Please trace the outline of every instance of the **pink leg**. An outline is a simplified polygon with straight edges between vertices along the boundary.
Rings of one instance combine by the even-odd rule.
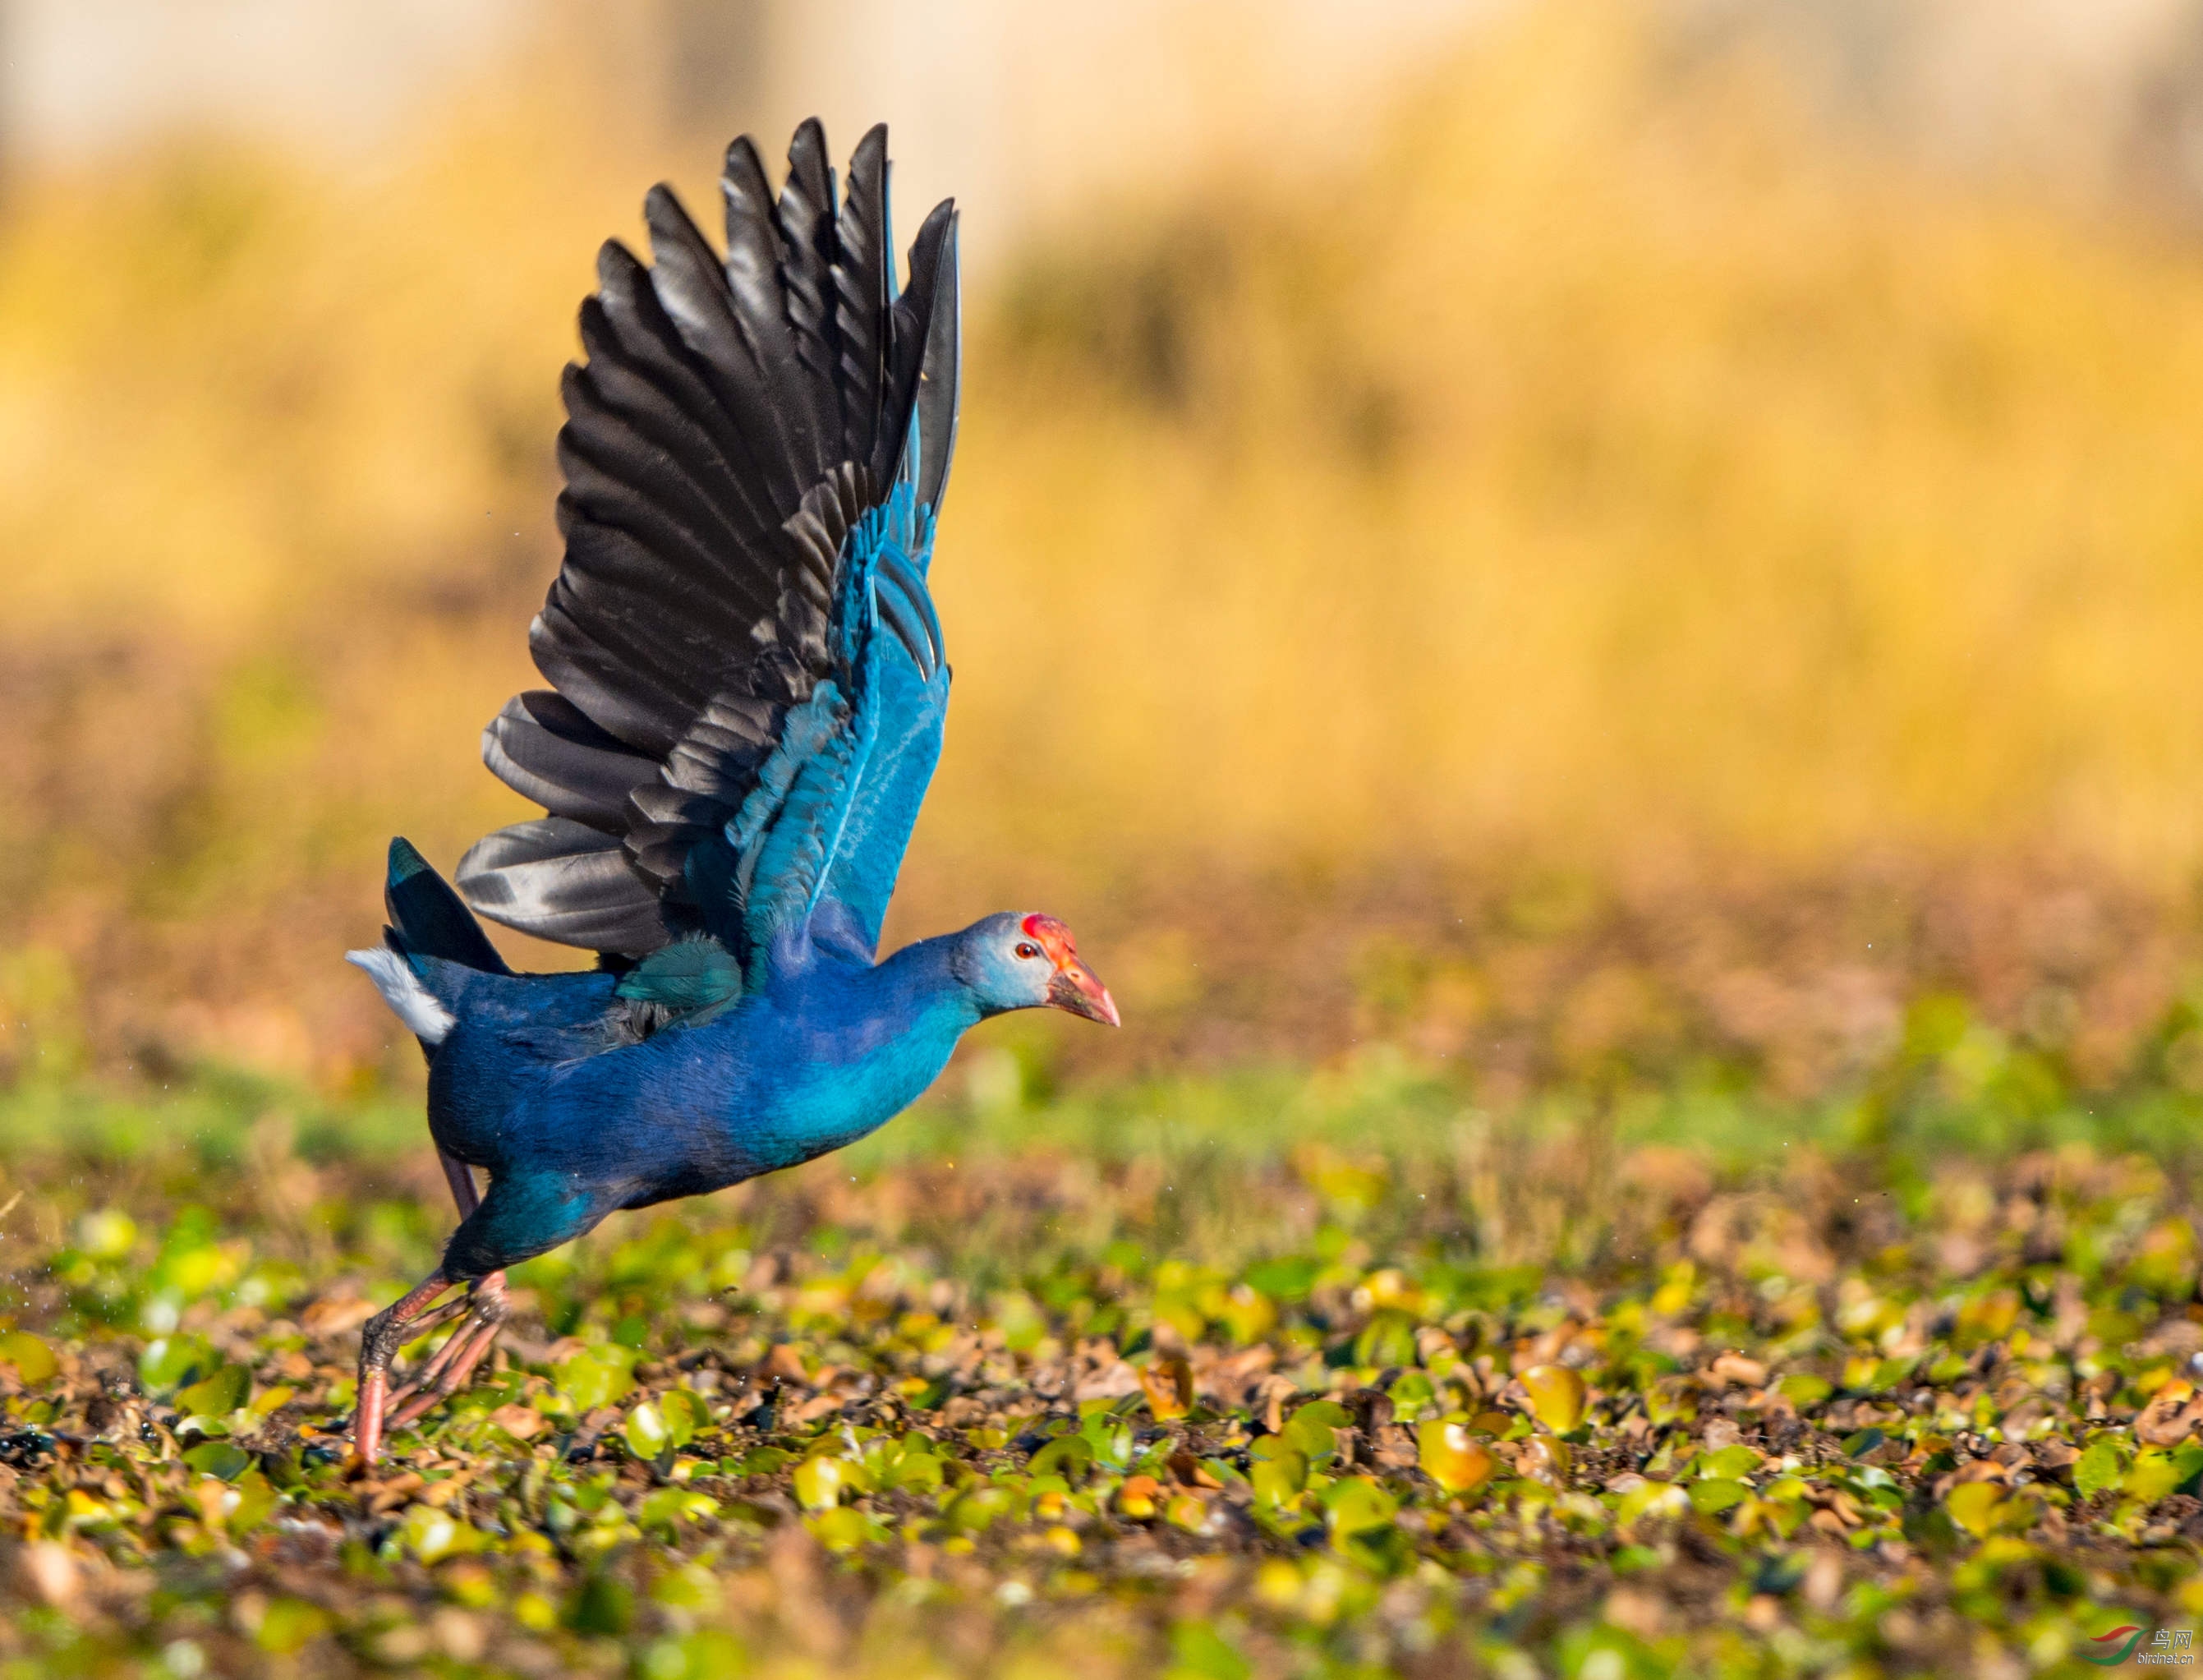
[[[384,1431],[407,1424],[462,1387],[491,1346],[510,1308],[502,1271],[470,1281],[466,1296],[427,1312],[428,1304],[453,1285],[440,1270],[364,1328],[355,1433],[360,1462],[372,1465],[377,1459]],[[412,1379],[393,1393],[388,1386],[388,1368],[399,1346],[464,1309],[469,1317]],[[441,1150],[438,1156],[462,1222],[481,1204],[470,1166]]]
[[[479,1205],[480,1198],[473,1180],[471,1168],[447,1152],[440,1150],[439,1157],[462,1221],[470,1216]]]

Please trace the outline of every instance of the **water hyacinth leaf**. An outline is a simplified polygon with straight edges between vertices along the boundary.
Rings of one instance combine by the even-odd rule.
[[[1541,1433],[1528,1437],[1520,1464],[1525,1473],[1555,1487],[1564,1486],[1574,1466],[1574,1450],[1566,1442],[1555,1436]]]
[[[855,1506],[846,1506],[828,1510],[806,1519],[811,1532],[828,1551],[844,1554],[863,1545],[883,1542],[891,1537],[889,1529],[877,1517]]]
[[[688,1635],[675,1644],[680,1660],[679,1680],[740,1680],[752,1671],[747,1650],[733,1635],[723,1630],[708,1628]],[[659,1668],[654,1653],[645,1659],[645,1673],[655,1680],[661,1673],[670,1672],[670,1665]]]
[[[1196,1494],[1188,1491],[1172,1495],[1167,1501],[1164,1513],[1166,1520],[1173,1526],[1190,1533],[1199,1533],[1208,1526],[1210,1513],[1207,1503]]]
[[[19,1379],[26,1387],[41,1385],[52,1379],[58,1369],[58,1361],[46,1341],[28,1332],[17,1330],[0,1333],[0,1362],[14,1366]]]
[[[558,1387],[575,1411],[584,1413],[616,1403],[633,1389],[632,1352],[627,1350],[608,1346],[583,1350],[555,1369]]]
[[[635,1610],[634,1595],[630,1588],[615,1576],[600,1572],[592,1575],[570,1600],[564,1619],[569,1626],[579,1633],[611,1636],[623,1635],[633,1623]]]
[[[1568,1435],[1583,1422],[1588,1393],[1581,1376],[1568,1367],[1547,1364],[1533,1366],[1521,1373],[1520,1380],[1528,1397],[1530,1410],[1539,1423],[1556,1435]]]
[[[701,1521],[718,1513],[718,1501],[700,1490],[677,1484],[654,1490],[644,1501],[638,1516],[646,1527],[670,1527],[677,1523]]]
[[[794,1476],[794,1488],[797,1500],[806,1509],[816,1511],[829,1509],[839,1503],[847,1480],[848,1466],[840,1458],[822,1454],[806,1460],[797,1467]]]
[[[1978,1538],[1987,1538],[1995,1529],[2006,1500],[2003,1488],[1994,1482],[1982,1481],[1960,1484],[1951,1491],[1944,1504],[1952,1521],[1961,1529]]]
[[[671,1446],[676,1449],[687,1446],[710,1422],[709,1409],[701,1397],[685,1388],[672,1388],[659,1396],[657,1404]]]
[[[241,1365],[229,1364],[220,1367],[213,1374],[178,1392],[173,1399],[177,1410],[186,1414],[220,1417],[242,1406],[251,1387],[251,1373]]]
[[[1754,1449],[1740,1442],[1699,1456],[1693,1468],[1701,1479],[1739,1479],[1760,1467],[1763,1462],[1761,1455]]]
[[[1645,1397],[1646,1416],[1657,1428],[1693,1421],[1698,1412],[1698,1391],[1693,1378],[1667,1376],[1657,1380]]]
[[[1252,1269],[1246,1275],[1247,1285],[1265,1296],[1292,1303],[1304,1298],[1322,1269],[1322,1262],[1313,1256],[1291,1256],[1267,1262]]]
[[[115,1261],[128,1255],[137,1244],[138,1225],[127,1214],[114,1210],[100,1210],[84,1214],[76,1223],[76,1246],[91,1258]]]
[[[1695,1482],[1689,1485],[1688,1496],[1692,1505],[1702,1514],[1714,1515],[1736,1505],[1750,1496],[1751,1489],[1745,1484],[1731,1480],[1710,1479]]]
[[[1431,1378],[1421,1370],[1405,1371],[1392,1383],[1388,1392],[1398,1413],[1411,1414],[1415,1410],[1432,1402],[1436,1397],[1436,1387]]]
[[[924,1438],[913,1432],[881,1457],[880,1485],[883,1488],[925,1491],[938,1488],[945,1478],[942,1461]],[[1070,1437],[1084,1446],[1088,1462],[1091,1461],[1091,1447],[1080,1437]]]
[[[982,1533],[997,1520],[1008,1515],[1018,1500],[1007,1488],[982,1485],[959,1497],[944,1515],[952,1527],[968,1533]]]
[[[157,1287],[187,1299],[195,1299],[229,1287],[242,1272],[246,1253],[245,1245],[192,1239],[194,1233],[185,1231],[180,1221],[174,1240],[155,1265],[152,1276]]]
[[[1826,1379],[1810,1373],[1792,1373],[1782,1377],[1777,1385],[1777,1390],[1800,1411],[1809,1410],[1827,1399],[1834,1391],[1834,1386]]]
[[[1881,1361],[1875,1368],[1870,1381],[1871,1390],[1879,1393],[1886,1393],[1898,1387],[1911,1377],[1918,1362],[1911,1358],[1893,1358]]]
[[[2073,1465],[2074,1488],[2084,1498],[2117,1488],[2123,1470],[2118,1451],[2109,1439],[2100,1439],[2088,1445]]]
[[[656,1602],[673,1608],[691,1612],[706,1612],[718,1607],[724,1600],[719,1578],[710,1568],[700,1563],[691,1563],[664,1573],[651,1585],[650,1596]]]
[[[182,1455],[185,1464],[196,1471],[227,1482],[233,1482],[251,1466],[254,1461],[251,1454],[229,1442],[218,1440],[204,1442],[188,1449]]]
[[[1325,1490],[1321,1497],[1327,1522],[1333,1533],[1342,1537],[1383,1528],[1391,1523],[1397,1511],[1397,1501],[1375,1482],[1358,1477],[1343,1479]]]
[[[253,1636],[262,1649],[277,1656],[292,1656],[329,1630],[328,1616],[320,1606],[303,1600],[286,1596],[269,1601]]]
[[[221,1363],[204,1340],[195,1336],[180,1334],[158,1338],[149,1343],[139,1358],[139,1375],[147,1389],[157,1393],[165,1393],[216,1369]]]
[[[1272,1505],[1289,1504],[1306,1488],[1308,1467],[1306,1458],[1286,1448],[1272,1456],[1250,1459],[1249,1478],[1258,1503]]]
[[[1034,1476],[1059,1475],[1073,1482],[1094,1463],[1095,1453],[1092,1443],[1082,1435],[1069,1435],[1058,1437],[1039,1448],[1028,1462],[1028,1471]]]
[[[1098,1461],[1119,1470],[1130,1464],[1136,1437],[1129,1423],[1108,1412],[1098,1411],[1082,1418],[1078,1434],[1090,1443]]]
[[[1448,1494],[1471,1493],[1488,1481],[1497,1466],[1497,1458],[1460,1423],[1433,1419],[1419,1426],[1419,1467]]]
[[[456,1517],[442,1509],[424,1504],[416,1504],[410,1507],[399,1529],[403,1544],[421,1563],[432,1565],[452,1554],[462,1546],[465,1532]]]
[[[1251,1662],[1209,1622],[1188,1620],[1178,1623],[1172,1630],[1172,1648],[1175,1662],[1170,1672],[1172,1680],[1249,1680],[1254,1671]]]
[[[1286,1420],[1283,1437],[1287,1445],[1313,1464],[1322,1464],[1336,1454],[1336,1429],[1351,1425],[1351,1415],[1336,1401],[1317,1400],[1302,1405]]]
[[[671,1433],[657,1405],[647,1400],[636,1405],[626,1416],[622,1432],[626,1446],[636,1458],[647,1462],[654,1460],[672,1446]]]
[[[233,1535],[245,1535],[272,1515],[281,1501],[281,1496],[257,1468],[248,1468],[231,1486],[231,1491],[225,1500],[235,1501],[227,1512],[227,1526]]]
[[[1412,1364],[1417,1354],[1415,1341],[1415,1320],[1409,1314],[1388,1309],[1376,1313],[1357,1335],[1354,1344],[1354,1363],[1363,1367],[1385,1368]]]
[[[2171,1494],[2183,1479],[2181,1470],[2172,1455],[2160,1449],[2150,1448],[2138,1452],[2121,1479],[2123,1492],[2146,1505],[2153,1504]]]
[[[1266,1294],[1243,1283],[1235,1286],[1210,1308],[1215,1316],[1226,1326],[1234,1343],[1246,1345],[1258,1341],[1277,1323],[1277,1307]]]
[[[1679,1517],[1692,1508],[1686,1490],[1671,1483],[1648,1481],[1624,1494],[1615,1509],[1615,1521],[1625,1527],[1647,1517]]]

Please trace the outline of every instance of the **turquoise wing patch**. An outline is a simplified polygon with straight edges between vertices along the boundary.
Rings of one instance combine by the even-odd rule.
[[[628,1002],[657,1006],[672,1014],[682,1015],[720,1007],[738,1000],[743,991],[743,972],[735,955],[714,938],[694,935],[659,949],[621,978],[615,994]]]
[[[948,684],[938,620],[924,580],[934,529],[930,515],[905,484],[852,529],[842,552],[830,633],[834,674],[788,714],[777,746],[724,835],[735,859],[730,894],[741,911],[741,944],[753,961],[771,949],[776,933],[806,918],[827,898],[850,910],[873,949],[901,861],[939,754]]]

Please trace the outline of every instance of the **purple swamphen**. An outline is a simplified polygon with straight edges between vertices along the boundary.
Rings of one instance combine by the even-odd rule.
[[[777,198],[748,138],[729,149],[724,178],[727,251],[721,258],[663,185],[645,201],[654,265],[609,242],[579,322],[586,358],[564,376],[562,568],[529,634],[534,662],[551,686],[514,697],[483,734],[488,767],[548,813],[483,838],[460,861],[456,892],[401,838],[390,847],[386,946],[352,954],[428,1054],[429,1125],[462,1218],[435,1272],[364,1327],[355,1430],[359,1458],[469,1381],[506,1313],[503,1269],[583,1234],[611,1212],[706,1192],[819,1156],[866,1135],[913,1102],[941,1072],[963,1032],[992,1014],[1046,1004],[1113,1026],[1116,1007],[1052,917],[1006,913],[877,959],[882,920],[941,745],[950,677],[926,576],[955,433],[960,346],[955,212],[943,202],[920,227],[900,286],[891,246],[885,129],[865,136],[838,186],[816,121],[797,130]],[[510,927],[600,954],[595,972],[515,974],[468,908]],[[410,1381],[393,1393],[389,1366],[399,1346],[452,1317],[464,1320]]]

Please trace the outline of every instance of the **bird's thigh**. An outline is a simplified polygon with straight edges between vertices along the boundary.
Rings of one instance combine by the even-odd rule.
[[[523,1174],[496,1177],[479,1207],[457,1228],[446,1250],[445,1269],[448,1275],[467,1279],[501,1269],[560,1245],[586,1233],[623,1200],[627,1187],[576,1185],[571,1177]]]

